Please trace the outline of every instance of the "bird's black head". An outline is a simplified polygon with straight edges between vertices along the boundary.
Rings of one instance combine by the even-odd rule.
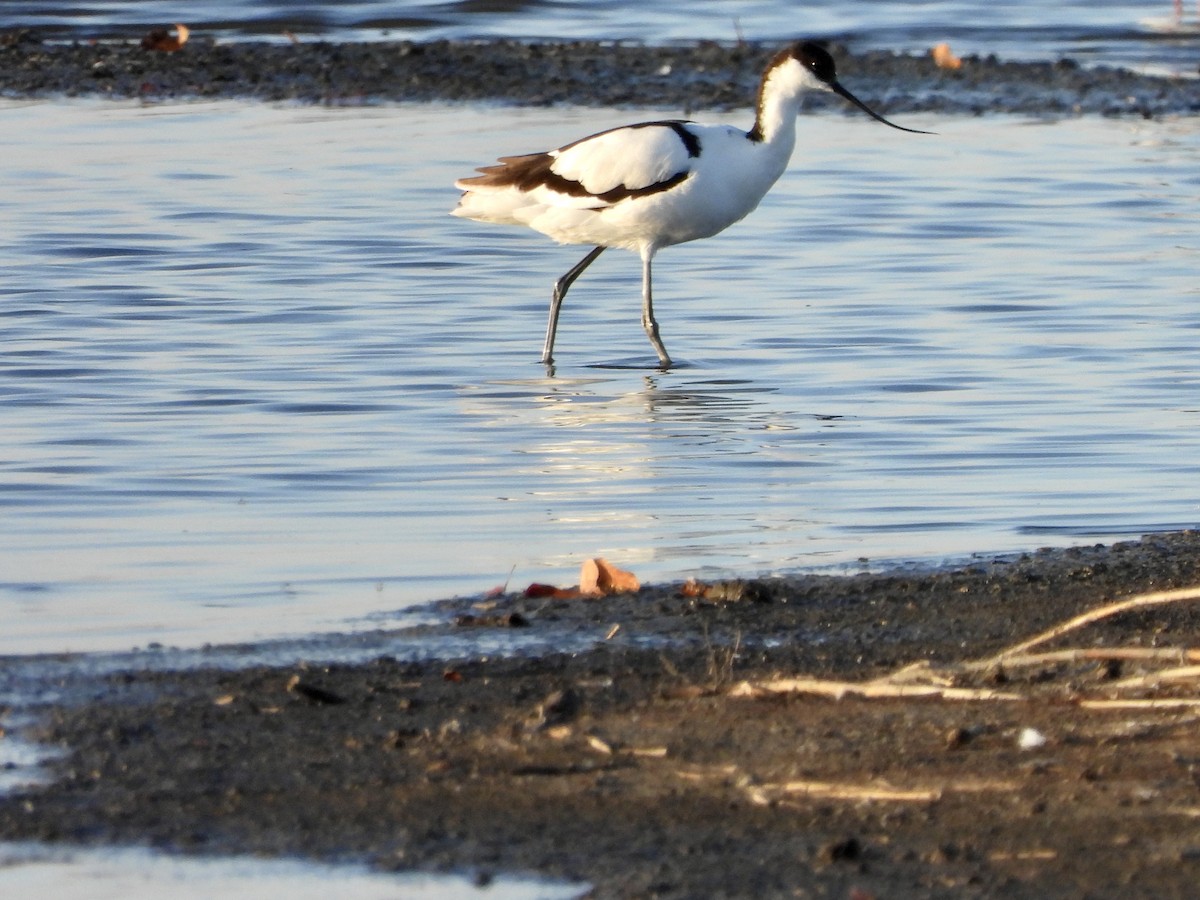
[[[806,69],[823,87],[844,98],[878,121],[895,129],[915,133],[929,133],[896,125],[874,111],[838,82],[834,61],[826,49],[814,41],[796,42],[777,58],[791,58]]]
[[[789,49],[790,55],[813,74],[817,78],[826,84],[832,85],[837,82],[836,69],[833,59],[824,47],[813,41],[806,41],[793,44]]]

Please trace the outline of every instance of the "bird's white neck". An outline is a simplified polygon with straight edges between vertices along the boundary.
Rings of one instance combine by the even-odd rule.
[[[772,145],[781,144],[789,147],[795,144],[796,120],[800,105],[800,98],[795,96],[774,96],[766,95],[760,102],[754,126],[750,133],[753,139]]]
[[[748,134],[751,139],[771,145],[783,145],[789,152],[795,141],[796,118],[801,104],[802,91],[788,68],[777,66],[768,70],[759,87],[755,124]]]

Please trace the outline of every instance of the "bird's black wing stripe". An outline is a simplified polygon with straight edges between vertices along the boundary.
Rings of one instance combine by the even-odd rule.
[[[529,192],[541,187],[572,197],[595,197],[609,205],[626,199],[647,196],[667,190],[679,184],[689,176],[689,171],[680,172],[663,181],[640,188],[631,188],[621,185],[599,194],[594,194],[577,181],[563,177],[551,169],[556,157],[544,153],[506,159],[502,164],[481,169],[481,175],[463,179],[461,183],[469,189],[473,185],[493,187],[513,187],[524,192]]]
[[[669,127],[674,131],[686,148],[689,158],[698,158],[701,154],[701,144],[699,138],[686,127],[688,123],[678,120],[670,120],[661,122],[645,123],[645,125],[657,125]]]
[[[564,152],[593,139],[613,132],[628,129],[636,129],[652,127],[667,127],[674,131],[683,144],[690,158],[700,157],[701,151],[701,145],[698,137],[688,130],[686,126],[691,123],[687,120],[658,120],[620,126],[598,132],[558,148],[558,152]]]

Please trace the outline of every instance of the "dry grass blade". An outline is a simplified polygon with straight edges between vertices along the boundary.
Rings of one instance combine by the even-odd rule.
[[[949,793],[974,793],[993,792],[1010,793],[1021,786],[1016,782],[1006,781],[964,779],[934,786],[913,786],[901,787],[882,781],[869,783],[835,782],[808,780],[796,780],[755,785],[747,790],[753,802],[765,804],[778,799],[803,797],[807,798],[858,801],[904,802],[935,802]]]
[[[1200,662],[1200,650],[1185,648],[1114,647],[1110,648],[1073,648],[1029,654],[1020,654],[1003,657],[1003,668],[1009,670],[1063,663],[1124,661],[1163,662]],[[991,669],[999,665],[995,656],[986,659],[965,663],[951,668],[956,672],[971,672]]]
[[[1057,851],[1050,849],[1032,849],[1017,851],[995,851],[988,854],[988,859],[995,862],[1012,861],[1024,862],[1031,861],[1047,861],[1056,859],[1058,855]]]
[[[854,682],[803,677],[790,677],[757,682],[742,682],[730,691],[730,695],[755,697],[775,693],[801,693],[841,699],[847,696],[855,696],[869,699],[892,698],[926,698],[973,701],[989,700],[1014,701],[1026,699],[1024,695],[985,688],[959,688],[935,684],[904,683],[894,684],[884,680],[865,682]]]
[[[872,680],[867,684],[880,685],[920,684],[949,686],[953,684],[952,678],[933,669],[928,660],[922,660],[902,667],[884,676]]]
[[[1112,683],[1108,687],[1115,690],[1124,690],[1132,688],[1149,687],[1154,687],[1161,683],[1168,682],[1195,681],[1200,678],[1200,666],[1193,665],[1191,666],[1183,666],[1123,679]]]
[[[861,784],[809,781],[792,781],[783,783],[755,786],[752,798],[759,802],[759,796],[768,802],[774,796],[800,796],[812,798],[859,801],[918,802],[933,802],[941,798],[942,790],[933,788],[899,788],[884,784]]]
[[[1108,710],[1160,710],[1194,708],[1200,707],[1200,698],[1149,698],[1143,699],[1132,698],[1128,699],[1083,699],[1076,701],[1076,705],[1085,709]]]

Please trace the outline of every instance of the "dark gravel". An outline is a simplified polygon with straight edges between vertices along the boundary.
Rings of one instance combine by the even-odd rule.
[[[498,598],[485,608],[458,601],[434,606],[443,623],[412,631],[414,647],[457,631],[485,638],[498,631],[594,636],[591,651],[411,661],[386,654],[363,664],[266,666],[177,672],[141,666],[84,680],[60,675],[34,692],[50,697],[72,679],[71,701],[46,700],[33,707],[33,736],[63,749],[53,784],[0,798],[0,840],[146,845],[188,854],[257,854],[363,861],[383,870],[460,870],[478,875],[523,872],[590,882],[594,897],[1104,898],[1193,896],[1200,871],[1200,715],[1190,707],[1086,709],[1080,696],[1108,696],[1108,684],[1143,671],[1139,663],[1045,664],[1022,670],[989,669],[955,684],[1020,693],[1020,702],[739,696],[732,684],[798,674],[866,681],[921,659],[942,665],[987,655],[1081,611],[1137,592],[1200,584],[1200,534],[1185,531],[1117,545],[1046,551],[946,569],[737,582],[722,586],[717,599],[699,599],[675,584],[599,601]],[[1200,613],[1193,602],[1126,614],[1071,635],[1069,647],[1196,647]],[[921,789],[931,795],[906,799],[838,798],[780,786],[801,784],[868,790]],[[1149,698],[1192,699],[1193,680],[1149,692]],[[1027,728],[1042,737],[1024,750],[1018,739]]]
[[[225,98],[343,104],[378,102],[483,101],[530,105],[639,106],[683,111],[745,107],[752,103],[760,71],[776,45],[707,43],[661,46],[608,42],[531,43],[511,41],[464,42],[458,41],[354,43],[213,43],[198,36],[176,54],[143,50],[138,42],[46,43],[30,32],[0,33],[0,95],[11,98],[97,96],[120,98]],[[1084,68],[1067,59],[1053,63],[1015,63],[968,56],[958,71],[939,70],[929,57],[880,52],[854,54],[844,46],[832,46],[842,80],[867,103],[891,113],[926,111],[951,114],[1162,116],[1200,113],[1200,82],[1149,76],[1112,68]],[[814,98],[813,106],[840,101]]]

